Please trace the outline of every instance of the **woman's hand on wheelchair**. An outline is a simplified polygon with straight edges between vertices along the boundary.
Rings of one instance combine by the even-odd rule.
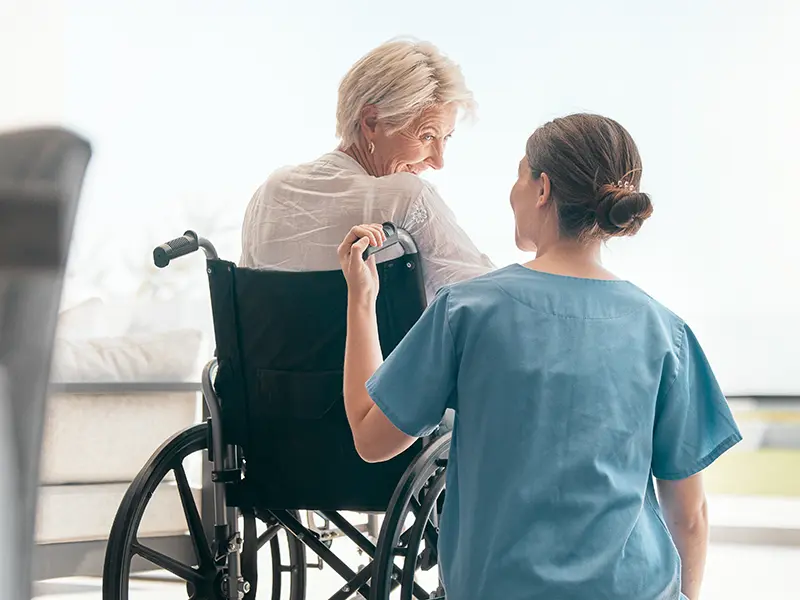
[[[338,249],[339,260],[348,286],[350,296],[370,301],[374,300],[377,296],[379,288],[379,281],[374,254],[365,261],[363,259],[363,252],[370,246],[381,246],[386,238],[385,232],[380,224],[365,224],[356,226],[351,229]]]

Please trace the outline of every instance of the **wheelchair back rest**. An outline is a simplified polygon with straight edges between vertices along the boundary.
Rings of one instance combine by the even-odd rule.
[[[383,465],[367,465],[356,453],[345,414],[342,393],[346,328],[347,286],[341,271],[311,272],[281,272],[238,268],[227,261],[209,260],[208,267],[219,370],[214,384],[221,403],[224,441],[241,446],[247,463],[246,480],[257,480],[259,504],[273,508],[308,508],[384,510],[393,490],[410,458],[400,457]],[[381,286],[377,306],[379,336],[384,357],[392,351],[425,310],[426,300],[419,254],[408,254],[378,265]],[[420,448],[412,447],[408,453],[412,458]]]
[[[226,261],[211,260],[208,266],[219,369],[216,387],[227,387],[228,397],[219,389],[223,411],[234,418],[224,424],[236,442],[245,444],[248,419],[257,415],[293,419],[318,419],[341,397],[346,325],[347,292],[345,279],[340,271],[310,272],[282,272],[238,268]],[[384,357],[390,353],[420,316],[427,305],[419,255],[413,253],[378,265],[381,284],[377,308],[380,339]]]

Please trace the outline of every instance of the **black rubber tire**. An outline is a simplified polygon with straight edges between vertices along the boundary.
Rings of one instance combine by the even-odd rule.
[[[183,565],[163,555],[159,557],[149,554],[163,562],[171,560],[172,572],[186,581],[192,580],[193,590],[191,596],[187,587],[186,597],[192,600],[224,600],[218,594],[218,578],[222,565],[215,563],[209,542],[206,538],[196,505],[192,497],[180,492],[189,489],[182,466],[183,459],[190,455],[207,449],[209,436],[206,424],[198,424],[177,433],[162,444],[146,463],[129,487],[117,511],[110,533],[105,556],[102,591],[103,600],[128,600],[130,566],[135,546],[139,554],[143,550],[149,553],[149,549],[138,546],[137,533],[141,520],[151,496],[170,471],[175,470],[176,482],[182,501],[191,499],[191,505],[183,504],[197,560],[195,565]],[[290,600],[305,600],[305,548],[293,536],[287,535],[290,565],[285,567],[281,563],[279,540],[275,536],[269,543],[272,552],[273,574],[291,571]],[[280,596],[273,596],[271,600],[280,600]],[[273,583],[273,591],[280,588]]]
[[[444,491],[445,473],[443,469],[442,471],[433,476],[421,503],[411,530],[406,548],[406,556],[403,563],[401,582],[400,600],[414,600],[414,587],[416,571],[420,568],[419,561],[419,549],[428,530],[433,529],[432,536],[434,545],[438,544],[438,531],[429,520],[430,515],[436,510],[439,498]]]
[[[429,512],[438,504],[437,499],[444,491],[444,466],[450,447],[450,432],[434,441],[412,462],[401,479],[391,500],[383,522],[374,560],[374,574],[370,587],[370,600],[389,600],[392,591],[404,578],[409,585],[401,593],[403,598],[429,598],[428,594],[413,583],[413,574],[416,570],[418,547],[423,537],[424,529],[415,525],[408,530],[404,530],[405,518],[415,506],[419,517],[427,521],[429,515],[419,513]],[[398,548],[401,538],[406,536],[416,547],[407,546],[403,548],[404,562],[404,573],[398,579],[395,569],[395,558],[399,555]],[[419,501],[420,493],[429,482],[432,493],[425,496]]]

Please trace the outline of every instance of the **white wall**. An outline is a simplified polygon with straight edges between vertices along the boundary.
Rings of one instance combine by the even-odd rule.
[[[58,0],[0,0],[0,130],[44,123],[58,122],[64,118],[65,66],[63,58],[65,22],[63,3]]]
[[[597,111],[622,121],[638,142],[645,162],[644,188],[653,195],[657,212],[636,239],[612,243],[606,256],[610,266],[683,315],[698,332],[728,393],[800,393],[800,372],[793,362],[800,333],[800,251],[796,242],[800,208],[791,175],[797,171],[800,93],[797,1],[775,0],[738,5],[724,0],[661,3],[626,1],[551,3],[445,1],[409,6],[363,0],[297,2],[154,0],[124,2],[14,2],[19,28],[8,38],[4,23],[0,49],[14,57],[0,72],[15,90],[10,109],[1,103],[0,125],[46,118],[60,119],[90,137],[96,147],[76,231],[66,303],[97,293],[105,296],[135,294],[146,277],[156,287],[180,281],[205,298],[200,260],[158,273],[148,264],[152,246],[191,227],[210,237],[226,257],[238,259],[238,225],[251,193],[275,166],[313,158],[333,147],[335,94],[339,79],[358,56],[391,36],[409,34],[434,41],[460,62],[482,108],[477,125],[458,131],[450,146],[447,168],[433,177],[467,229],[499,265],[517,260],[507,196],[528,134],[545,119],[578,110]]]

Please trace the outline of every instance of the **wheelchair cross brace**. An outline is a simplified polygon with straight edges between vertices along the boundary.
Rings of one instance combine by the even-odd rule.
[[[221,423],[221,407],[213,385],[217,362],[213,360],[204,367],[201,382],[203,395],[210,417],[209,459],[213,464],[212,476],[214,504],[214,540],[218,559],[226,558],[228,572],[222,583],[222,589],[226,600],[241,600],[251,592],[251,582],[244,579],[242,554],[243,542],[239,526],[239,509],[227,506],[225,484],[238,480],[241,476],[236,447],[223,443],[221,428],[213,425]],[[372,578],[376,546],[355,526],[336,511],[318,511],[320,515],[329,521],[371,559],[370,564],[356,572],[349,567],[319,539],[319,534],[307,528],[287,510],[269,510],[269,515],[288,532],[302,542],[326,564],[345,580],[345,584],[328,600],[345,600],[357,592],[367,599],[370,593],[370,586],[367,582]],[[392,565],[392,590],[400,583],[402,572],[398,566]],[[428,594],[417,584],[413,583],[413,595],[417,598],[427,598]],[[250,557],[245,557],[246,564]]]

